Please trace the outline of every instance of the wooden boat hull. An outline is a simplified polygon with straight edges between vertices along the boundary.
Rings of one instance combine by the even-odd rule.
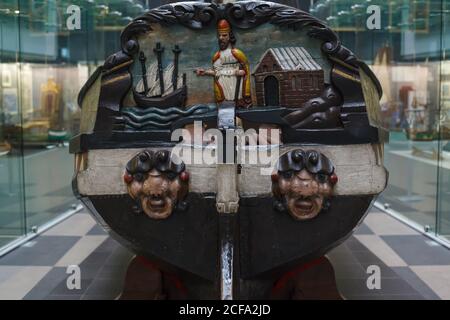
[[[290,217],[272,210],[272,199],[249,198],[236,215],[240,230],[239,239],[239,261],[242,280],[241,285],[242,289],[236,297],[244,299],[267,299],[274,281],[290,269],[323,255],[349,237],[352,231],[365,216],[374,196],[358,196],[338,197],[334,199],[334,208],[327,214],[305,224],[293,222]],[[207,288],[200,291],[191,289],[189,296],[195,299],[220,298],[219,284],[217,280],[219,273],[218,267],[219,253],[218,237],[219,217],[214,207],[214,199],[210,198],[203,199],[192,193],[188,198],[191,207],[185,212],[175,213],[173,217],[163,222],[147,219],[143,216],[130,217],[129,205],[131,201],[128,196],[103,196],[83,197],[82,201],[116,240],[138,254],[146,257],[164,271],[170,274],[176,274],[183,283],[200,282]],[[257,283],[264,284],[264,291],[251,290]],[[324,236],[319,237],[319,231]]]
[[[136,103],[138,107],[144,108],[153,107],[165,108],[176,107],[180,108],[184,107],[186,102],[187,96],[187,86],[183,85],[182,87],[176,90],[165,96],[159,97],[147,97],[144,95],[133,90],[133,96]]]
[[[385,186],[387,174],[381,162],[381,146],[376,144],[340,146],[314,146],[321,152],[327,154],[335,164],[338,175],[342,177],[330,208],[310,221],[297,221],[285,212],[279,212],[274,207],[274,199],[270,192],[271,186],[270,176],[254,175],[255,171],[260,169],[260,165],[244,165],[238,183],[240,199],[238,212],[233,215],[232,222],[236,227],[233,233],[236,256],[235,270],[239,270],[241,287],[234,297],[259,299],[268,298],[274,281],[294,267],[323,255],[347,238],[365,216],[374,198]],[[167,219],[159,220],[151,219],[143,213],[135,213],[133,209],[135,202],[130,196],[124,183],[118,184],[116,177],[124,172],[124,164],[141,149],[105,149],[89,151],[78,159],[78,168],[73,185],[79,197],[101,225],[118,241],[140,255],[144,256],[165,272],[176,275],[183,283],[190,283],[190,298],[220,298],[220,285],[218,281],[220,273],[219,259],[220,229],[226,224],[216,207],[216,197],[218,181],[215,173],[218,169],[216,165],[186,165],[191,177],[190,191],[185,201],[189,205],[185,211],[175,210]],[[281,154],[296,148],[307,146],[282,146]],[[151,150],[158,151],[166,148],[154,146]],[[354,160],[353,166],[348,165],[349,158]],[[358,175],[347,175],[356,170]]]

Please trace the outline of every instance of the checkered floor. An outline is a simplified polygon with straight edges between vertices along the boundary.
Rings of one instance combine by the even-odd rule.
[[[10,253],[0,259],[0,299],[114,299],[119,295],[128,263],[134,255],[105,234],[85,210],[74,215],[35,239]],[[450,299],[450,251],[425,237],[384,213],[373,209],[356,231],[347,241],[331,251],[328,255],[334,266],[339,289],[343,296],[348,299]],[[66,271],[67,265],[79,264],[81,272],[81,289],[69,290],[66,284],[67,276]],[[381,271],[381,289],[369,290],[367,286],[367,269],[368,265],[378,265]]]

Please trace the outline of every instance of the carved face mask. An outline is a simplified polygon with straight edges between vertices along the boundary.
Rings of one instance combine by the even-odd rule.
[[[156,219],[163,219],[168,218],[176,207],[184,209],[186,205],[184,199],[188,191],[188,185],[189,175],[185,170],[185,166],[183,162],[176,164],[170,156],[169,151],[159,151],[155,153],[149,150],[145,150],[134,157],[127,163],[124,180],[127,185],[129,195],[137,202],[138,208],[151,218]]]
[[[275,208],[280,211],[287,210],[294,219],[299,220],[308,220],[317,216],[321,210],[326,209],[329,205],[329,198],[331,197],[334,185],[337,183],[337,177],[334,172],[334,167],[329,159],[324,155],[316,151],[312,150],[305,151],[298,149],[289,152],[280,157],[277,166],[277,172],[272,175],[272,190],[276,199]]]

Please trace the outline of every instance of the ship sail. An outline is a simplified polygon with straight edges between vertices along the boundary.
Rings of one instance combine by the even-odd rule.
[[[165,96],[173,91],[172,78],[174,67],[173,63],[171,63],[165,68],[164,72],[164,76],[165,90],[162,96]]]
[[[162,96],[165,96],[169,94],[174,91],[173,82],[172,83],[173,76],[174,70],[175,72],[175,67],[173,63],[172,63],[165,69],[164,76],[164,83],[167,84],[167,88],[165,88],[165,91]],[[177,82],[177,88],[181,88],[183,84],[183,80],[182,77],[178,77]]]
[[[158,67],[156,62],[153,62],[147,69],[146,74],[147,82],[149,89],[149,91],[151,91],[155,84],[157,79],[158,79],[157,70]],[[142,94],[145,92],[144,83],[143,79],[140,79],[135,88],[136,91]],[[156,76],[156,81],[155,79]]]
[[[160,88],[159,78],[158,73],[158,66],[157,62],[153,62],[148,68],[146,73],[147,77],[148,90],[146,94],[147,97],[162,96],[165,96],[173,92],[173,86],[172,79],[175,68],[173,63],[171,63],[165,68],[163,78],[164,76],[164,82],[166,86],[163,94],[161,95]],[[140,93],[144,93],[144,82],[142,78],[136,85],[136,91]],[[180,88],[183,84],[182,77],[178,77],[177,83],[178,83],[177,87]]]

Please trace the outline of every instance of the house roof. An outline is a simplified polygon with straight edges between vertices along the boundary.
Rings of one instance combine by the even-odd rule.
[[[297,71],[302,70],[309,71],[318,70],[322,70],[321,66],[316,62],[305,48],[301,47],[283,47],[281,48],[271,48],[266,51],[263,55],[263,57],[267,55],[268,52],[271,52],[280,67],[284,71]],[[260,62],[259,62],[255,69],[256,70],[259,68]]]

